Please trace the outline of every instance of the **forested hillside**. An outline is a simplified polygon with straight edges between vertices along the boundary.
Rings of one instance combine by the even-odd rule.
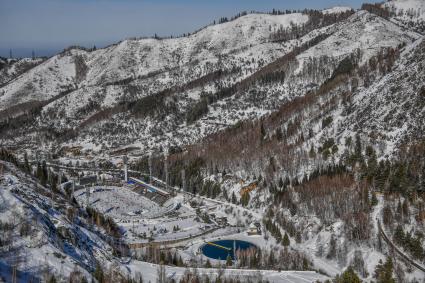
[[[0,157],[5,173],[0,179],[4,207],[17,207],[13,213],[0,209],[1,246],[10,248],[6,254],[11,259],[13,249],[32,254],[47,253],[45,261],[54,262],[51,272],[57,275],[61,257],[68,276],[110,282],[108,276],[127,283],[140,278],[135,272],[140,266],[149,271],[148,279],[165,277],[164,264],[183,282],[205,279],[194,268],[219,271],[216,282],[238,282],[233,276],[223,280],[222,261],[204,261],[192,234],[199,230],[201,239],[206,241],[208,233],[220,237],[262,232],[253,238],[259,249],[238,252],[238,262],[226,257],[224,267],[264,270],[251,282],[281,279],[280,270],[315,271],[314,280],[333,279],[337,282],[422,282],[425,260],[425,2],[418,0],[395,0],[376,4],[363,4],[359,10],[343,7],[320,10],[274,10],[269,13],[243,12],[231,18],[223,18],[192,33],[170,38],[130,38],[98,50],[73,46],[50,58],[0,59]],[[92,174],[114,188],[95,188],[98,197],[89,205],[90,192],[75,194],[61,185],[69,180],[80,180]],[[115,218],[120,210],[139,205],[134,182],[165,186],[159,195],[143,201],[145,206]],[[122,172],[127,159],[131,176],[141,179],[124,183]],[[102,193],[116,195],[107,198],[109,207],[101,207]],[[35,247],[28,238],[37,235],[41,248]],[[20,221],[32,214],[34,227]],[[2,221],[13,214],[20,215],[16,222]],[[163,245],[145,246],[161,237]],[[14,244],[11,235],[15,235],[24,248]],[[304,274],[293,282],[313,279]],[[165,238],[179,233],[183,236],[178,240]],[[170,228],[154,221],[173,222]],[[48,280],[48,267],[40,273]],[[136,252],[130,250],[137,244],[143,247]],[[145,189],[143,197],[154,193]],[[71,271],[72,263],[80,266]]]

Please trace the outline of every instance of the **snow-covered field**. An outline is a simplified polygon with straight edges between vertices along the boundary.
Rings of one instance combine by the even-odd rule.
[[[169,209],[173,207],[173,203],[168,203],[163,207],[151,200],[136,192],[132,191],[128,188],[124,186],[123,187],[105,186],[96,186],[89,188],[89,206],[113,218],[118,222],[126,223],[134,221],[144,218],[151,218],[160,216],[168,211]],[[74,196],[80,204],[85,206],[87,204],[86,199],[87,201],[86,189],[75,191]]]
[[[184,202],[184,198],[179,194],[165,202],[162,206],[139,193],[133,191],[127,186],[118,187],[110,186],[95,186],[89,189],[90,193],[90,197],[89,206],[110,217],[121,227],[125,230],[125,239],[130,243],[146,243],[150,239],[156,242],[184,239],[196,236],[214,228],[214,223],[209,224],[202,221],[197,215],[194,209]],[[74,196],[81,205],[85,206],[87,202],[86,189],[75,191]]]

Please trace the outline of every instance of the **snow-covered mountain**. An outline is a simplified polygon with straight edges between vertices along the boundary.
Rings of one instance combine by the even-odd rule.
[[[13,79],[26,72],[33,67],[43,62],[45,60],[42,58],[32,58],[12,59],[0,58],[0,85],[4,85],[8,83]]]
[[[127,79],[143,81],[150,78],[155,78],[159,80],[158,85],[182,83],[201,76],[217,69],[219,57],[223,58],[223,67],[230,66],[241,60],[249,61],[253,59],[259,60],[259,54],[265,62],[269,62],[273,58],[283,53],[278,49],[279,45],[268,43],[268,37],[273,29],[288,27],[292,24],[297,25],[305,23],[308,19],[307,15],[293,14],[276,16],[255,14],[245,16],[233,21],[217,25],[209,26],[190,36],[172,39],[128,39],[107,48],[89,52],[84,50],[72,49],[52,57],[43,64],[32,70],[24,77],[12,83],[3,89],[2,109],[15,104],[26,102],[33,99],[46,100],[53,97],[65,88],[75,88],[101,86]],[[25,93],[26,89],[31,87],[32,96],[28,97],[18,94]],[[140,92],[140,96],[146,95]],[[147,84],[153,83],[148,80]]]
[[[225,23],[206,27],[188,37],[163,39],[129,39],[103,49],[89,51],[74,48],[52,57],[1,88],[2,97],[0,107],[3,119],[11,115],[21,122],[23,113],[36,113],[24,126],[9,132],[14,143],[36,144],[42,138],[58,140],[67,144],[81,146],[87,149],[102,150],[132,145],[147,150],[161,146],[190,144],[209,134],[247,119],[256,119],[277,109],[283,103],[323,83],[345,57],[356,54],[361,57],[358,64],[363,64],[386,48],[409,44],[421,36],[376,15],[363,11],[359,11],[350,16],[350,10],[340,7],[323,11],[324,16],[334,19],[320,28],[307,28],[315,15],[297,13],[280,15],[250,14]],[[278,71],[282,72],[280,81],[261,85],[258,78]],[[293,40],[271,40],[279,31],[296,34]],[[5,144],[12,141],[6,137]]]
[[[95,166],[95,161],[117,173],[123,153],[130,157],[131,167],[146,173],[151,165],[157,177],[167,179],[161,153],[168,150],[170,181],[174,187],[184,187],[181,172],[185,168],[188,194],[179,190],[175,199],[165,203],[177,211],[181,202],[184,207],[174,215],[169,209],[142,197],[128,184],[120,183],[106,194],[100,188],[92,205],[102,212],[95,217],[83,206],[87,195],[82,191],[70,198],[65,191],[53,191],[54,183],[42,185],[10,163],[1,161],[0,192],[0,221],[16,217],[21,228],[20,219],[34,219],[32,228],[15,237],[30,258],[44,257],[46,273],[84,275],[89,279],[99,262],[129,275],[142,268],[149,273],[147,278],[155,280],[158,265],[136,260],[126,262],[111,239],[104,223],[113,225],[113,220],[99,220],[101,215],[110,215],[119,221],[122,239],[128,244],[168,238],[170,234],[185,235],[202,231],[201,236],[222,216],[228,217],[233,233],[249,223],[262,222],[264,235],[253,240],[266,250],[278,247],[281,258],[286,259],[287,246],[280,250],[284,232],[296,257],[293,266],[323,271],[330,278],[352,265],[364,280],[375,280],[373,270],[389,251],[382,247],[380,218],[391,236],[397,222],[425,248],[421,231],[424,217],[420,186],[425,186],[425,167],[421,154],[425,137],[425,2],[420,0],[395,0],[377,4],[365,4],[362,11],[341,6],[319,11],[258,13],[244,14],[234,19],[205,27],[187,36],[175,38],[131,38],[101,49],[69,48],[51,58],[11,60],[0,58],[0,146],[13,151],[24,161],[24,151],[32,161],[40,151],[69,166],[68,178],[92,173],[78,165]],[[191,264],[198,265],[199,242],[189,242],[184,241],[173,247]],[[309,274],[295,275],[272,271],[263,273],[269,279],[292,277],[305,281]],[[418,278],[418,270],[411,272],[411,266],[395,262],[396,273],[406,270],[410,279]],[[168,271],[181,279],[184,271],[174,260]],[[7,259],[1,262],[11,268],[16,257],[13,253],[6,253]],[[39,263],[31,259],[26,270],[39,267]],[[35,173],[41,182],[41,167],[34,164]],[[9,278],[4,270],[0,264],[0,277]],[[154,152],[153,165],[149,163],[147,155]],[[151,262],[159,262],[158,257],[148,253],[150,257]],[[213,212],[215,221],[210,222],[208,213]],[[150,239],[140,231],[151,231]],[[378,191],[390,197],[375,196]],[[314,273],[314,279],[327,279]],[[154,220],[157,212],[164,218]],[[303,259],[298,252],[310,255]]]
[[[68,277],[72,272],[87,277],[92,270],[98,260],[105,260],[111,257],[112,248],[101,236],[105,231],[93,230],[86,221],[71,213],[72,207],[63,196],[57,195],[56,199],[52,199],[51,191],[37,183],[35,179],[26,175],[14,166],[5,162],[1,162],[2,169],[6,171],[0,177],[0,219],[2,226],[2,231],[8,235],[2,238],[2,258],[0,270],[0,278],[12,283],[17,278],[19,282],[47,282],[51,275],[58,274]],[[27,272],[21,272],[14,278],[14,274],[9,270],[14,266],[23,266]],[[66,214],[67,208],[70,213]]]
[[[409,28],[412,28],[419,31],[424,34],[425,30],[425,2],[420,0],[397,0],[393,1],[389,1],[381,5],[391,13],[391,18],[395,21]]]

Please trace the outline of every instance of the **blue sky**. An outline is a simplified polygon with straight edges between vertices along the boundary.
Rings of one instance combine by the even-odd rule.
[[[282,9],[324,8],[341,5],[359,8],[363,2],[378,2],[373,0],[208,0],[66,0],[0,0],[0,56],[8,56],[11,48],[14,56],[30,56],[33,48],[37,55],[51,55],[70,45],[80,45],[88,47],[95,45],[99,47],[133,36],[150,36],[156,33],[161,36],[176,35],[193,31],[223,16],[231,16],[241,11],[269,11],[274,8]]]

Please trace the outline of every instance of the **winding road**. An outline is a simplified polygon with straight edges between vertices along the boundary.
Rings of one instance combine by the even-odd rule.
[[[387,235],[381,224],[380,218],[381,218],[383,206],[383,200],[382,196],[378,196],[378,203],[376,208],[374,212],[373,213],[373,218],[376,222],[375,221],[375,226],[385,242],[387,243],[389,247],[393,250],[404,260],[414,266],[419,270],[425,273],[425,267],[418,263],[413,259],[409,256],[405,254],[402,250],[395,245]]]

